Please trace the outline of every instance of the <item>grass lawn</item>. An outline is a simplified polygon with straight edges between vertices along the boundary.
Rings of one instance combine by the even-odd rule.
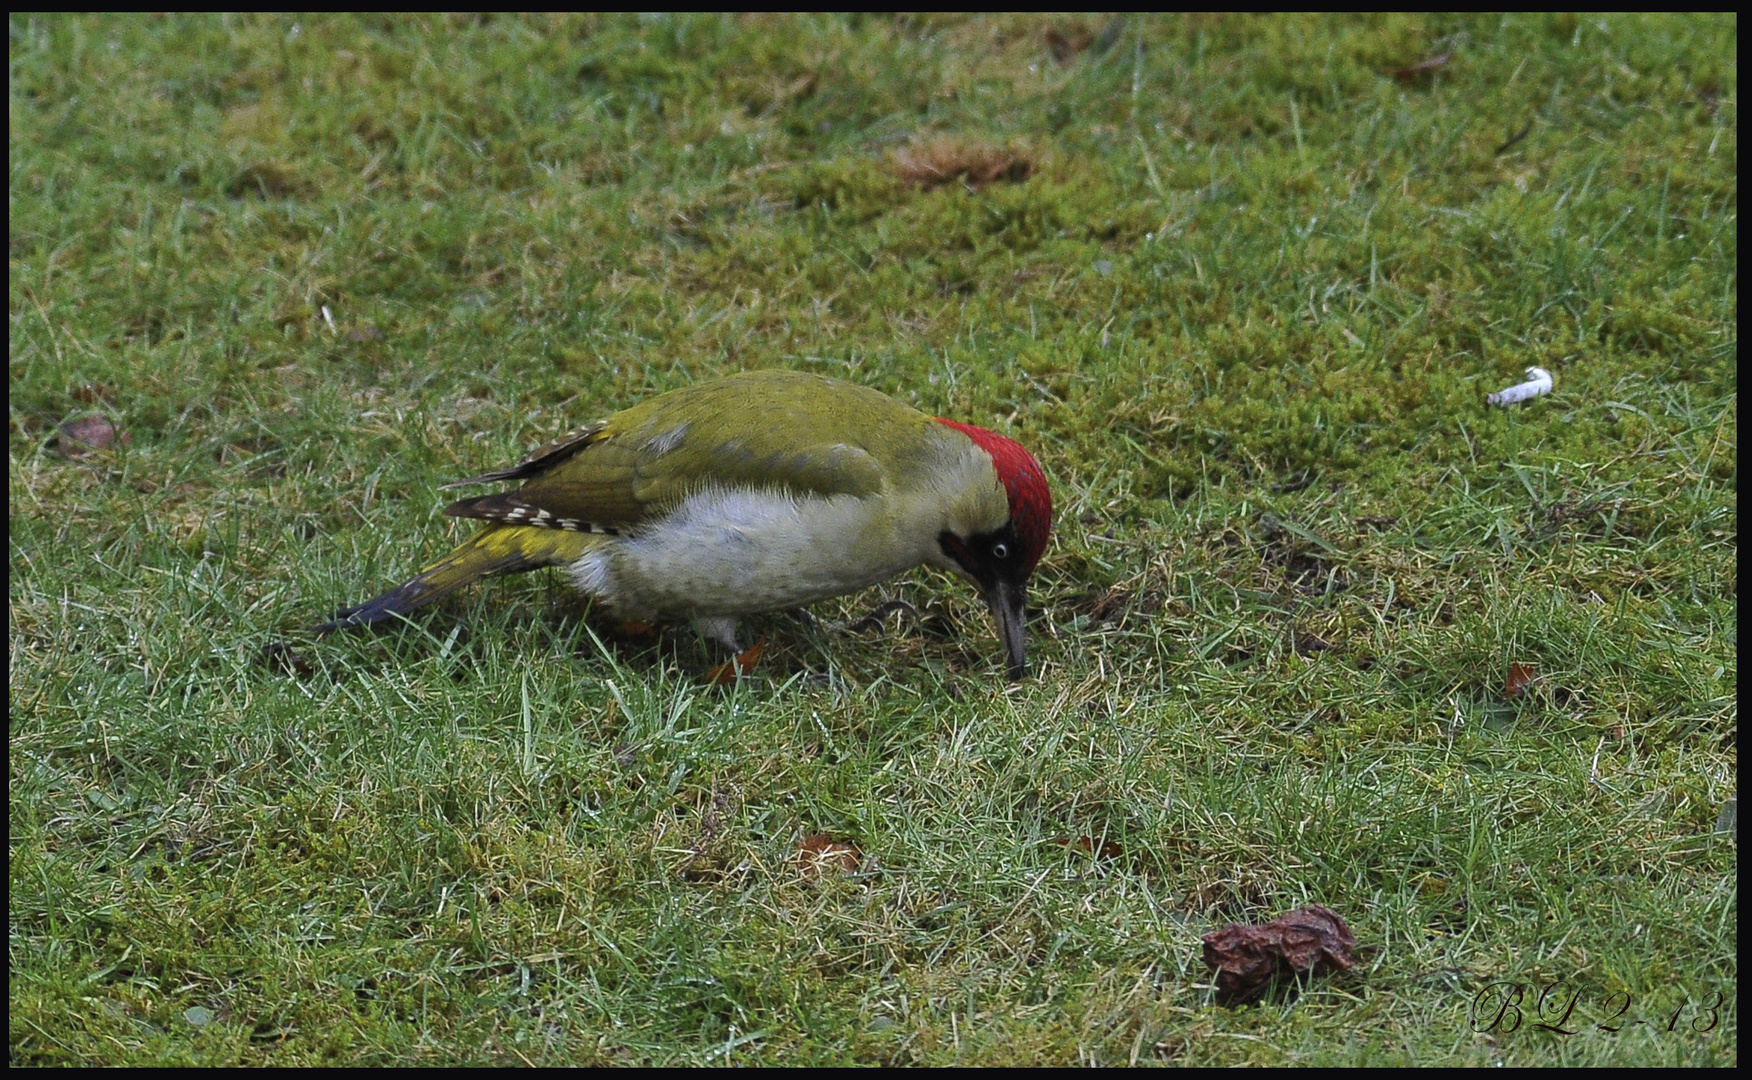
[[[9,17],[9,1015],[12,1064],[1734,1064],[1737,1060],[1737,21],[1732,17],[541,17]],[[439,484],[509,463],[546,438],[662,390],[766,366],[831,373],[1024,441],[1051,474],[1059,515],[1031,600],[1031,679],[1007,684],[992,624],[970,588],[931,572],[747,627],[769,643],[759,672],[728,689],[701,678],[716,657],[684,628],[628,639],[549,571],[469,588],[395,632],[312,638],[303,628],[408,576],[465,535]],[[1238,1006],[1218,1002],[1200,937],[1312,903],[1338,911],[1357,936],[1356,965]],[[1503,409],[1485,402],[1535,365],[1554,373],[1555,392]],[[918,608],[865,630],[849,624],[896,597]]]

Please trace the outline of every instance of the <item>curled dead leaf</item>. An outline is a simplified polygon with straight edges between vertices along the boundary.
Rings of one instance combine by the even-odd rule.
[[[1354,936],[1340,915],[1318,904],[1285,913],[1263,924],[1232,924],[1203,936],[1205,964],[1217,971],[1217,996],[1224,1004],[1248,1002],[1264,994],[1274,977],[1283,974],[1310,975],[1329,970],[1348,970],[1353,964]]]
[[[59,428],[58,451],[66,457],[82,457],[118,444],[125,446],[131,444],[133,438],[129,432],[117,429],[106,416],[95,415],[63,423]]]
[[[796,856],[799,870],[806,875],[817,877],[834,870],[846,874],[854,873],[860,868],[864,857],[862,852],[850,842],[836,839],[824,834],[809,834],[800,842]]]
[[[1022,182],[1032,176],[1035,166],[1032,160],[1016,152],[978,143],[965,143],[946,137],[916,141],[892,151],[890,158],[891,168],[900,179],[928,189],[958,181],[976,189],[1000,180]]]
[[[710,669],[706,675],[707,681],[714,685],[733,685],[739,677],[750,674],[757,665],[764,649],[765,641],[764,636],[760,641],[731,659]]]
[[[1506,700],[1515,700],[1524,696],[1536,677],[1534,668],[1530,665],[1513,661],[1510,665],[1503,695]]]

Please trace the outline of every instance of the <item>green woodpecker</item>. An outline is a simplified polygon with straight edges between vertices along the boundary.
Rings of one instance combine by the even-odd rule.
[[[460,500],[443,512],[489,522],[471,538],[397,589],[337,613],[322,631],[387,622],[483,577],[556,565],[614,615],[627,620],[689,619],[701,633],[737,652],[736,619],[746,614],[791,608],[865,588],[925,563],[953,571],[976,585],[996,618],[1012,679],[1025,674],[1025,588],[1049,538],[1051,496],[1040,465],[1020,444],[989,430],[926,415],[871,389],[807,373],[759,370],[673,391],[561,436],[513,466],[447,486],[520,481],[518,489]]]

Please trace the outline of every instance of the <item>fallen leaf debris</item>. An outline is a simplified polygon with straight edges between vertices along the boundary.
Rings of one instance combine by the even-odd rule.
[[[1321,905],[1291,910],[1263,924],[1231,924],[1203,936],[1205,964],[1216,970],[1218,1000],[1225,1004],[1245,1004],[1262,996],[1276,977],[1287,974],[1311,975],[1333,970],[1348,970],[1353,964],[1354,936],[1340,915]]]

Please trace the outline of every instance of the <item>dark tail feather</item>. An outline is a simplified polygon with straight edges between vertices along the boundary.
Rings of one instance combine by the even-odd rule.
[[[336,612],[330,620],[311,629],[317,633],[372,626],[395,620],[460,588],[489,575],[520,572],[535,569],[545,563],[516,550],[492,551],[482,540],[493,532],[488,530],[456,549],[439,562],[400,586],[372,599]]]

